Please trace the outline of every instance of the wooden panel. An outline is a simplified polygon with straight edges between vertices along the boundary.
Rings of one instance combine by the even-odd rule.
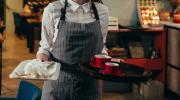
[[[154,43],[156,50],[157,52],[160,47],[161,58],[163,59],[166,59],[166,31],[162,32],[160,33],[162,34],[155,34]]]
[[[168,44],[167,53],[167,63],[169,63],[175,66],[180,68],[180,60],[179,62],[180,56],[180,31],[175,29],[168,28],[168,42],[167,46]]]
[[[126,29],[128,30],[121,29],[123,30],[108,30],[108,32],[163,32],[165,30],[163,29],[154,29],[140,30],[132,30]]]
[[[107,55],[110,56],[113,58],[122,59],[127,59],[127,49],[123,50],[107,50],[109,54]]]
[[[111,57],[117,59],[121,59],[126,60],[128,58],[126,57]]]
[[[165,68],[165,60],[163,59],[151,59],[146,58],[142,59],[128,59],[123,61],[126,63],[127,63],[139,66],[150,70],[164,70]]]
[[[167,71],[165,70],[166,62],[165,62],[165,59],[166,59],[166,31],[163,31],[163,32],[159,32],[160,34],[155,34],[154,43],[157,52],[160,47],[161,58],[163,61],[159,61],[159,62],[157,61],[157,63],[156,62],[153,62],[153,64],[150,64],[150,65],[146,65],[150,67],[150,65],[151,65],[152,68],[156,68],[157,67],[157,68],[163,68],[163,70],[160,71],[156,71],[157,73],[155,77],[155,80],[161,81],[159,81],[165,84],[165,72]],[[152,66],[154,64],[154,66]],[[154,60],[155,60],[155,59]]]
[[[127,50],[106,50],[109,52],[127,52]]]
[[[177,70],[169,66],[167,66],[167,83],[168,89],[169,89],[174,92],[180,95],[180,78],[179,80],[180,76],[180,71]]]
[[[127,53],[113,53],[111,54],[107,54],[110,56],[127,56]]]

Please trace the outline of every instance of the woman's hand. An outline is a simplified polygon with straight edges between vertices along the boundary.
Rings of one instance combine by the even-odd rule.
[[[49,60],[47,55],[43,53],[41,53],[37,55],[37,60],[41,62],[48,61]]]

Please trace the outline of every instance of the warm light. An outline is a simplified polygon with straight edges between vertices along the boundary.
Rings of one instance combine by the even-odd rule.
[[[20,76],[23,78],[27,78],[27,76]]]

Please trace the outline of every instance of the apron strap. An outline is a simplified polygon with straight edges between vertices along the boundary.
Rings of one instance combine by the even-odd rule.
[[[94,3],[92,3],[92,9],[94,13],[96,20],[99,20],[99,16],[96,8]]]
[[[57,29],[59,29],[60,21],[61,20],[65,21],[66,9],[68,5],[68,1],[66,0],[65,0],[65,4],[64,8],[61,8],[60,12],[61,10],[61,17],[57,26]]]
[[[65,0],[65,4],[64,8],[61,8],[61,16],[60,20],[61,20],[65,21],[66,9],[68,5],[68,1],[66,0]],[[97,21],[98,19],[99,21],[99,16],[96,8],[94,3],[92,3],[92,8],[94,15]],[[59,22],[57,28],[58,29],[59,29],[60,21]]]
[[[61,16],[60,20],[64,20],[65,22],[66,9],[68,5],[68,1],[66,0],[65,0],[65,4],[64,8],[61,9]]]

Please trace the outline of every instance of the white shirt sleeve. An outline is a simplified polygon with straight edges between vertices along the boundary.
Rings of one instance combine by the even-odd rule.
[[[103,43],[107,42],[106,41],[107,34],[108,32],[109,18],[109,11],[107,7],[107,14],[106,12],[105,16],[102,21],[101,28],[102,35],[103,39]],[[105,53],[108,54],[108,53],[105,48],[105,45],[101,53]]]
[[[50,49],[53,45],[54,28],[53,20],[52,17],[53,11],[52,7],[54,6],[50,6],[53,4],[49,4],[45,9],[43,15],[42,21],[41,36],[41,40],[39,44],[42,46],[40,47],[38,53],[37,51],[37,56],[39,53],[43,53],[46,54],[50,59]]]

